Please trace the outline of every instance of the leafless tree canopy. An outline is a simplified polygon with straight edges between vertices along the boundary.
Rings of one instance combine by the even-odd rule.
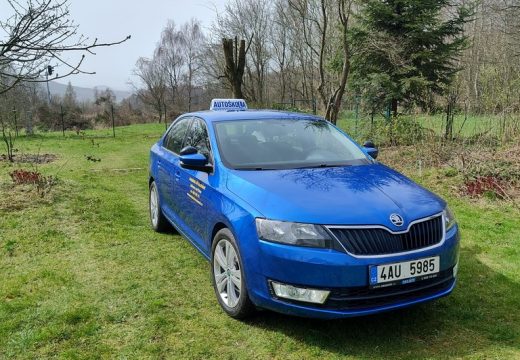
[[[201,85],[203,81],[201,68],[205,60],[204,56],[206,45],[206,39],[198,20],[193,19],[178,27],[170,20],[163,30],[152,57],[148,58],[144,57],[138,59],[134,73],[140,81],[136,85],[137,91],[142,101],[152,107],[161,121],[172,113],[174,105],[178,110],[191,111],[193,106],[198,104],[199,95],[202,90]]]
[[[256,107],[271,106],[275,104],[308,104],[317,100],[319,110],[331,121],[335,121],[343,110],[360,101],[360,107],[371,114],[365,94],[352,85],[355,79],[370,82],[368,77],[358,73],[352,61],[363,50],[351,41],[352,30],[361,22],[362,10],[367,2],[347,0],[229,0],[223,8],[215,9],[215,21],[206,29],[195,19],[179,25],[170,20],[158,36],[158,43],[153,53],[139,59],[136,64],[136,92],[139,98],[160,120],[169,119],[179,113],[196,109],[207,108],[208,99],[212,97],[233,96],[233,86],[226,76],[227,63],[221,39],[245,39],[242,95]],[[468,37],[468,47],[456,60],[458,72],[446,98],[432,97],[432,109],[444,109],[448,101],[476,113],[520,112],[520,41],[520,7],[517,0],[454,0],[438,15],[448,20],[460,4],[474,9],[474,16],[464,27],[464,35]],[[68,0],[7,0],[14,14],[0,23],[6,35],[0,41],[0,94],[22,83],[46,81],[48,64],[57,68],[51,78],[59,78],[87,71],[81,69],[83,58],[100,46],[108,46],[116,43],[103,43],[83,37],[69,15]],[[394,54],[388,48],[400,46],[397,38],[370,38],[363,48],[382,47],[390,57]],[[405,66],[411,59],[396,57],[391,62]],[[77,55],[74,62],[67,54]],[[238,54],[239,46],[231,52]]]
[[[91,40],[81,34],[78,26],[70,17],[68,0],[7,0],[14,14],[7,19],[0,21],[0,25],[5,35],[0,40],[0,94],[8,91],[21,82],[45,82],[50,68],[55,69],[52,76],[54,80],[81,73],[93,74],[94,73],[80,69],[86,54],[94,54],[95,48],[116,45],[128,40],[130,36],[120,41],[105,43],[99,42],[98,39]],[[72,61],[66,54],[77,53],[76,58]]]
[[[138,95],[142,101],[152,106],[157,112],[159,116],[159,122],[161,122],[166,112],[167,80],[165,71],[163,71],[164,65],[159,57],[155,56],[151,59],[141,58],[137,61],[134,73],[140,80],[141,84],[146,87],[137,90]]]

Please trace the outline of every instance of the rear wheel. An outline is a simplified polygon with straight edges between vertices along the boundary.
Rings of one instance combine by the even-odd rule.
[[[171,226],[168,221],[164,216],[161,209],[160,205],[158,192],[157,187],[155,181],[152,181],[150,185],[149,194],[149,205],[150,219],[151,225],[154,231],[159,232],[165,232],[171,229]]]
[[[212,277],[214,289],[219,303],[225,312],[233,318],[242,319],[250,315],[254,310],[254,306],[250,300],[248,295],[240,253],[233,234],[227,229],[221,229],[215,236],[213,241],[211,265]]]

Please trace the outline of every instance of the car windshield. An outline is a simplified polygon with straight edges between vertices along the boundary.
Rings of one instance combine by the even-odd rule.
[[[221,157],[226,166],[234,169],[251,170],[285,169],[319,167],[327,167],[366,164],[369,160],[356,144],[326,121],[322,120],[266,119],[256,120],[224,121],[214,123]]]

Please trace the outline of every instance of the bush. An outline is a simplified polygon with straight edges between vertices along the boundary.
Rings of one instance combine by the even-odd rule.
[[[425,136],[425,130],[417,121],[412,118],[408,117],[400,117],[392,121],[391,121],[387,127],[387,133],[390,140],[392,143],[400,145],[411,145],[415,144],[420,141],[424,140]]]
[[[349,127],[348,131],[351,135],[355,133],[356,139],[361,142],[369,139],[374,141],[379,146],[402,145],[413,145],[425,139],[428,134],[428,130],[421,126],[417,121],[410,117],[403,116],[390,121],[383,118],[379,118],[372,120],[368,119],[358,120],[356,129],[352,129],[352,121],[349,120]]]
[[[485,176],[481,177],[477,177],[476,179],[467,181],[465,182],[463,190],[465,194],[471,196],[475,197],[479,197],[485,195],[491,198],[498,198],[503,199],[507,197],[506,193],[504,189],[505,185],[503,181],[493,176]]]
[[[13,171],[9,174],[13,182],[18,185],[29,184],[36,184],[41,181],[42,177],[42,175],[38,172],[34,171],[30,171],[19,169],[20,170],[15,170]]]
[[[36,171],[31,171],[22,169],[18,169],[13,171],[9,174],[12,180],[15,185],[36,185],[36,189],[38,194],[43,198],[57,183],[57,177],[53,176],[43,176],[40,172]]]

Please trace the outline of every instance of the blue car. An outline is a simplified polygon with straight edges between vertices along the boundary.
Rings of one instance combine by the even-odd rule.
[[[459,248],[458,226],[445,201],[394,170],[376,161],[378,149],[369,141],[362,148],[340,130],[320,117],[290,112],[248,110],[244,100],[213,100],[211,110],[184,114],[176,119],[158,142],[151,147],[149,177],[151,226],[157,231],[165,231],[172,225],[209,261],[216,298],[224,311],[234,318],[245,318],[257,307],[298,316],[321,318],[339,318],[371,314],[430,301],[450,294],[455,286],[458,266]]]

